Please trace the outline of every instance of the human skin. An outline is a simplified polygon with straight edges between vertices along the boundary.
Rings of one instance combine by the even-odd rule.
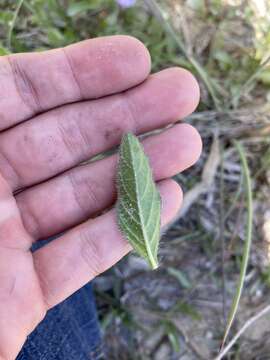
[[[111,207],[115,200],[115,182],[117,154],[95,162],[79,165],[84,161],[118,144],[123,133],[130,131],[137,134],[163,127],[190,114],[196,107],[199,101],[199,87],[193,76],[186,69],[172,68],[150,75],[150,56],[144,45],[137,40],[127,36],[116,36],[88,40],[65,48],[40,53],[18,54],[0,57],[0,296],[0,360],[15,360],[27,337],[45,316],[48,310],[65,299],[96,276],[112,266],[132,249],[122,236],[116,224],[115,210]],[[162,197],[162,225],[171,221],[179,209],[182,199],[181,189],[170,177],[193,165],[199,157],[202,147],[200,136],[192,126],[182,123],[145,139],[143,143]],[[33,253],[29,252],[33,243],[64,231],[64,235]]]

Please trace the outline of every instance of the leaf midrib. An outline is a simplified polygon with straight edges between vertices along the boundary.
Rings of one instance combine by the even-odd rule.
[[[130,154],[130,157],[132,165],[131,170],[135,181],[135,189],[136,203],[138,204],[138,208],[140,223],[141,225],[143,224],[142,217],[143,217],[139,195],[138,186],[135,168],[134,163],[133,153],[131,150],[131,144],[129,139],[128,138],[129,147],[128,145],[128,150]],[[144,226],[142,226],[141,227],[144,239],[148,239],[145,242],[145,244],[150,263],[153,268],[154,269],[158,267],[158,265],[154,257],[150,247],[150,242],[148,236],[145,232],[145,230]],[[140,149],[139,153],[140,159],[140,165],[138,168],[138,172],[139,172],[143,158]]]

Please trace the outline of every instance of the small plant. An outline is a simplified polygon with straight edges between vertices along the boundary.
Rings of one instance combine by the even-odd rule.
[[[128,132],[123,138],[120,146],[118,174],[118,199],[117,210],[118,222],[120,229],[137,253],[148,261],[153,270],[158,267],[158,261],[157,256],[160,237],[160,221],[161,205],[160,196],[153,178],[149,162],[137,137]]]

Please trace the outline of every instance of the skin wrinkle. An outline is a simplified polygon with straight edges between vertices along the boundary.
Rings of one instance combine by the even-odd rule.
[[[72,157],[76,158],[83,157],[87,157],[87,153],[89,152],[91,148],[90,143],[91,145],[91,138],[87,134],[82,128],[81,124],[84,119],[81,113],[77,114],[78,118],[74,118],[70,119],[70,121],[66,123],[64,118],[61,114],[55,114],[58,128],[60,131],[62,138]],[[82,147],[85,149],[85,155],[82,155]],[[79,152],[78,148],[81,149]]]
[[[9,159],[2,149],[0,151],[0,165],[1,163],[1,159],[3,164],[3,161],[5,165],[8,168],[7,173],[11,173],[14,175],[9,177],[13,180],[9,180],[9,178],[6,179],[7,181],[12,183],[12,187],[17,188],[18,190],[18,185],[20,182],[20,176],[18,172],[16,171],[16,167],[14,167]],[[1,137],[0,139],[0,144],[1,142]]]
[[[82,91],[80,84],[76,75],[74,69],[71,58],[70,57],[65,48],[60,49],[62,50],[67,63],[74,80],[74,82],[76,85],[78,89],[79,97],[81,100],[85,100],[85,98]]]
[[[72,190],[74,197],[76,203],[77,203],[78,207],[80,210],[83,218],[86,219],[89,215],[89,213],[84,205],[84,201],[82,200],[82,196],[80,196],[80,191],[83,190],[83,191],[91,203],[97,204],[99,201],[98,197],[95,193],[95,184],[91,184],[91,178],[89,182],[87,178],[82,181],[83,185],[79,182],[76,180],[76,176],[74,172],[72,170],[68,175],[72,188]],[[86,187],[87,191],[84,190]]]
[[[0,303],[3,302],[7,301],[9,298],[13,293],[15,289],[16,281],[16,276],[10,276],[12,277],[4,276],[0,276]]]
[[[39,280],[39,285],[42,296],[43,303],[44,307],[44,317],[49,309],[52,307],[50,303],[48,301],[49,296],[48,295],[50,292],[51,287],[47,286],[49,285],[49,281],[47,279],[45,275],[45,272],[42,271],[42,267],[40,267],[40,264],[38,259],[34,256],[33,259],[33,263],[35,270],[37,276]],[[53,297],[53,292],[52,295]]]
[[[67,151],[70,155],[71,158],[77,158],[77,150],[75,146],[74,145],[74,140],[75,136],[70,136],[67,127],[63,125],[59,120],[58,123],[58,129],[61,135],[61,137],[63,144],[64,144]]]
[[[14,277],[14,278],[11,285],[9,292],[8,290],[8,294],[10,297],[13,293],[15,289],[16,283],[16,277]]]
[[[39,101],[39,97],[37,92],[32,82],[27,75],[27,73],[20,67],[19,63],[18,56],[16,60],[16,55],[11,56],[7,55],[7,61],[9,62],[11,70],[14,80],[19,97],[21,98],[26,107],[30,109],[32,113],[32,116],[43,110]],[[34,101],[29,101],[30,98]]]
[[[91,274],[91,278],[93,278],[97,276],[106,270],[106,268],[103,263],[102,258],[103,258],[99,247],[95,240],[94,242],[93,239],[93,235],[90,230],[86,228],[88,227],[82,227],[82,228],[79,232],[78,236],[80,240],[80,255],[81,257],[89,268],[89,273]]]
[[[26,229],[33,239],[38,239],[40,233],[41,233],[40,229],[39,218],[36,216],[35,211],[32,210],[31,206],[28,205],[30,204],[25,202],[19,206],[19,210],[21,214],[22,223],[25,229]],[[27,214],[27,217],[24,215]]]

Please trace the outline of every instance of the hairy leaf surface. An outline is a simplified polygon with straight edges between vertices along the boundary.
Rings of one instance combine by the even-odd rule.
[[[158,264],[157,254],[160,237],[160,219],[161,207],[160,196],[153,178],[149,162],[137,137],[128,132],[123,138],[120,146],[118,174],[118,198],[117,209],[118,223],[121,230],[136,252],[147,260],[153,269],[157,268]]]

